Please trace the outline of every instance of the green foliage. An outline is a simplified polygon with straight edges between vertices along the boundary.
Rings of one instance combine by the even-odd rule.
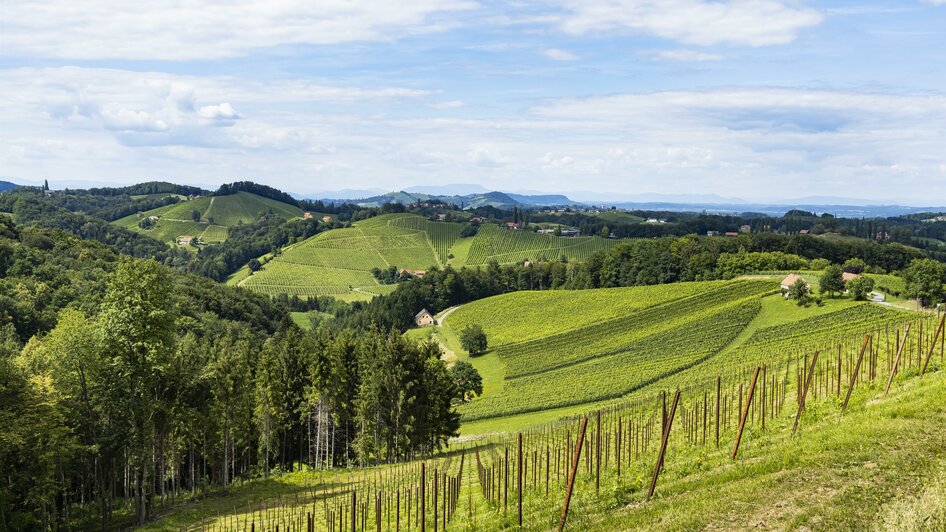
[[[822,294],[835,295],[842,293],[845,289],[845,283],[843,279],[843,271],[841,267],[836,265],[832,265],[825,268],[819,280],[819,290]]]
[[[926,307],[943,301],[943,283],[946,273],[942,264],[931,259],[916,259],[910,263],[909,267],[904,271],[905,293],[908,297],[917,299]]]
[[[487,335],[479,324],[471,324],[464,328],[460,334],[460,341],[463,348],[472,356],[478,356],[486,352],[488,345]]]
[[[872,291],[875,283],[873,279],[865,276],[861,276],[847,282],[847,289],[854,299],[859,301],[866,300]]]
[[[466,361],[457,361],[450,369],[451,378],[453,379],[457,394],[456,399],[461,402],[466,402],[475,397],[482,395],[483,391],[483,384],[481,375],[477,371],[472,364]]]
[[[855,257],[847,260],[843,263],[842,268],[844,272],[848,273],[859,274],[864,273],[868,266],[866,262],[862,259]]]

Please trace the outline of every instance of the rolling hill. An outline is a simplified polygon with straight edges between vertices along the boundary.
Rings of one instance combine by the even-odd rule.
[[[544,422],[578,410],[659,387],[685,386],[735,372],[760,361],[820,347],[824,337],[845,338],[860,331],[877,330],[916,315],[898,309],[847,299],[828,300],[822,307],[802,308],[781,298],[776,280],[750,279],[580,291],[518,292],[475,301],[451,313],[438,335],[454,352],[463,353],[456,340],[457,334],[472,323],[482,326],[490,342],[490,351],[485,356],[469,359],[486,378],[484,395],[461,407],[465,434]]]
[[[272,295],[282,293],[301,296],[329,295],[350,300],[365,299],[394,290],[394,285],[379,285],[370,272],[374,268],[385,269],[393,266],[410,270],[426,270],[432,267],[455,266],[483,266],[493,260],[502,263],[512,263],[527,260],[558,260],[563,257],[570,261],[580,262],[596,251],[608,249],[621,241],[596,237],[559,237],[527,231],[507,230],[492,224],[483,224],[474,237],[460,237],[464,224],[430,221],[420,216],[407,214],[389,214],[357,222],[352,227],[331,230],[289,247],[266,263],[262,270],[241,281],[241,286]]]
[[[226,240],[229,227],[249,223],[256,220],[263,214],[270,211],[287,219],[302,216],[302,211],[297,206],[241,191],[234,194],[219,196],[205,196],[125,217],[112,223],[174,245],[180,236],[193,236],[206,244]],[[139,226],[140,220],[150,217],[157,217],[152,228],[144,229]],[[194,220],[194,211],[199,214],[198,220]]]

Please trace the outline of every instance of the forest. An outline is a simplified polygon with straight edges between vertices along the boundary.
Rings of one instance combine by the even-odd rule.
[[[139,525],[152,517],[158,500],[213,485],[224,489],[235,480],[306,467],[380,463],[432,453],[458,430],[459,418],[452,408],[458,392],[435,344],[413,342],[390,330],[302,332],[287,317],[286,308],[260,296],[175,271],[155,261],[122,257],[103,245],[60,232],[18,226],[0,218],[0,317],[0,439],[0,468],[6,475],[0,490],[0,529],[54,528],[65,524],[108,527],[117,509],[131,514]],[[95,515],[80,514],[73,502],[95,502]]]

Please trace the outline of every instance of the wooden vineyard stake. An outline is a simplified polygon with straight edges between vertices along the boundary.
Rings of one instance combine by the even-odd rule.
[[[936,343],[943,331],[944,324],[946,324],[946,315],[941,320],[939,325],[933,338],[930,344],[930,347],[921,370],[920,375],[921,379],[924,374],[926,370],[934,351],[936,347]]]
[[[905,341],[901,342],[898,335],[897,340],[897,350],[891,369],[885,389],[884,396],[886,398],[889,392],[890,387],[895,374],[896,374],[901,355],[906,343]],[[904,335],[904,340],[909,332],[911,324],[908,322],[905,328]]]
[[[720,426],[720,412],[721,390],[721,377],[717,375],[716,386],[715,418],[715,440],[716,448],[720,447],[719,446]]]
[[[757,366],[754,372],[752,380],[746,399],[744,408],[741,414],[735,443],[731,455],[731,459],[735,460],[736,458],[747,418],[749,414],[749,409],[751,405],[758,376],[762,366]]]
[[[518,435],[517,481],[518,501],[518,526],[522,528],[522,495],[523,487],[522,483],[523,469],[523,453],[522,449],[523,443],[522,435],[521,431]]]
[[[854,368],[851,374],[851,378],[849,388],[842,406],[842,413],[845,411],[848,404],[859,373],[864,354],[870,340],[871,335],[867,334],[864,338],[862,346]]]
[[[650,499],[654,494],[660,471],[663,466],[667,446],[669,439],[670,431],[680,397],[680,392],[678,389],[675,393],[671,408],[666,420],[666,425],[664,428],[661,439],[661,444],[653,476],[648,491],[647,499]]]
[[[595,482],[596,494],[600,489],[600,479],[601,457],[601,411],[598,409],[596,416],[596,425],[595,448]]]
[[[792,431],[793,436],[796,432],[798,427],[799,421],[805,407],[806,396],[814,375],[815,369],[820,351],[815,351],[808,374],[805,381],[798,409]]]
[[[419,522],[421,532],[425,532],[426,528],[425,507],[425,463],[422,461],[420,472],[419,508],[420,516],[418,520]]]
[[[568,510],[580,459],[581,452],[587,425],[587,417],[583,417],[581,423],[575,449],[575,452],[567,482],[566,492],[559,524],[558,531],[562,532],[566,523]]]

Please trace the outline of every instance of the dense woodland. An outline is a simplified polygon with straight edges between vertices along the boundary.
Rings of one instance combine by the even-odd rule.
[[[260,296],[174,271],[156,262],[123,258],[108,247],[60,232],[21,227],[0,219],[0,313],[3,323],[0,327],[0,469],[5,477],[0,489],[0,529],[28,529],[101,519],[103,525],[111,523],[116,505],[129,505],[139,524],[152,516],[157,498],[214,485],[224,488],[235,479],[269,475],[274,470],[396,460],[434,451],[458,430],[458,416],[451,410],[457,391],[435,344],[416,344],[383,330],[302,332],[286,318],[286,308]],[[97,516],[70,515],[71,503],[96,501]]]

